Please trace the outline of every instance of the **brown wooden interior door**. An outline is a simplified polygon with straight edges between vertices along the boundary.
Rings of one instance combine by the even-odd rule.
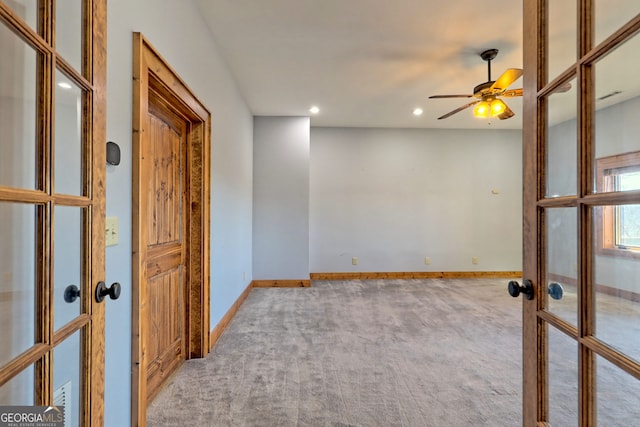
[[[131,425],[145,425],[148,399],[159,389],[154,383],[150,392],[147,366],[156,361],[157,383],[167,376],[172,364],[177,366],[183,358],[203,357],[209,352],[209,317],[210,153],[211,115],[207,109],[141,33],[133,33],[133,129],[132,160],[133,164],[132,225],[132,388]],[[165,170],[156,171],[176,179],[173,185],[182,184],[182,193],[175,189],[163,193],[173,201],[160,206],[163,210],[174,209],[161,221],[173,225],[171,231],[162,231],[154,225],[153,212],[157,196],[150,197],[148,182],[156,177],[149,150],[148,138],[156,132],[167,137],[168,144],[180,145],[173,150],[172,168],[181,165],[180,179]],[[172,297],[164,293],[149,297],[148,278],[157,275],[157,283],[173,291]],[[166,334],[158,341],[150,341],[149,335],[156,334],[150,322],[173,325],[173,329],[163,329]],[[178,307],[165,321],[161,317],[165,311],[148,313],[152,307],[159,307],[170,303]],[[184,355],[180,357],[176,355],[171,363],[171,349],[177,350],[179,346]],[[168,148],[159,147],[157,157],[161,158]],[[157,358],[164,350],[167,357],[165,361]],[[175,203],[176,197],[183,197],[178,209]],[[182,219],[174,217],[181,209]],[[184,292],[179,291],[178,286],[184,286]],[[149,352],[148,344],[154,348]],[[178,238],[176,232],[182,233]]]
[[[64,399],[67,425],[102,425],[104,385],[104,304],[99,304],[93,296],[97,283],[104,279],[105,173],[106,1],[90,0],[71,2],[0,0],[0,185],[0,272],[0,320],[2,324],[0,356],[0,405],[60,405]]]
[[[187,274],[185,266],[186,255],[185,235],[186,219],[184,214],[185,198],[185,169],[187,122],[172,110],[171,105],[150,89],[148,115],[147,138],[145,142],[147,178],[145,182],[147,198],[146,226],[147,234],[146,241],[147,267],[146,285],[148,325],[146,340],[147,374],[147,395],[149,399],[153,398],[163,382],[186,358],[186,313],[185,309]]]
[[[554,2],[541,0],[524,0],[524,53],[524,245],[523,276],[528,280],[532,298],[523,298],[523,426],[635,426],[640,418],[640,199],[640,144],[638,118],[640,107],[640,64],[637,60],[640,43],[640,4],[635,0],[622,0],[612,7],[605,1]]]

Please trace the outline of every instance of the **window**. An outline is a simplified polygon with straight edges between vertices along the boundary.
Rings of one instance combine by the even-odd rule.
[[[602,218],[598,220],[598,253],[616,256],[620,255],[640,258],[640,205],[634,204],[631,205],[603,206],[600,210]],[[603,158],[596,160],[596,191],[601,192],[622,192],[640,190],[640,152],[635,152]]]

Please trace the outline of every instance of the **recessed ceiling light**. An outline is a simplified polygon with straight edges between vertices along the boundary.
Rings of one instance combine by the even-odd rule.
[[[310,113],[313,114],[318,114],[320,110],[319,107],[315,106],[312,106],[309,110]]]
[[[66,82],[60,82],[59,81],[58,86],[64,89],[71,89],[72,87],[72,85]]]
[[[413,110],[413,115],[415,116],[419,116],[423,114],[423,110],[422,109],[418,107]]]

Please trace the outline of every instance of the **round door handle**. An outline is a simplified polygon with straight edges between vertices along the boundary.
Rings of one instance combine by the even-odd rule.
[[[73,303],[79,297],[80,293],[80,292],[79,288],[75,285],[70,285],[65,288],[64,294],[64,298],[65,302],[69,303]]]
[[[96,287],[95,298],[98,303],[102,302],[108,295],[113,301],[119,298],[121,291],[121,285],[117,282],[113,283],[109,288],[103,281],[100,281]]]
[[[508,291],[511,296],[515,298],[522,294],[529,300],[533,299],[534,295],[534,290],[532,282],[529,280],[524,280],[522,286],[516,281],[510,281],[508,284]]]
[[[553,299],[558,300],[562,299],[564,294],[564,290],[561,284],[553,282],[548,285],[548,293]]]

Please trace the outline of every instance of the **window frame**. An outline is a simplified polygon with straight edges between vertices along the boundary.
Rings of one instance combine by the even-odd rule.
[[[619,247],[616,243],[617,226],[616,221],[617,212],[614,206],[603,206],[598,210],[596,237],[597,243],[596,250],[596,254],[615,257],[622,257],[634,259],[640,259],[640,250]],[[614,179],[605,179],[611,176],[619,175],[619,173],[611,173],[611,171],[618,171],[629,168],[640,168],[640,151],[635,151],[596,159],[596,192],[616,192]]]

